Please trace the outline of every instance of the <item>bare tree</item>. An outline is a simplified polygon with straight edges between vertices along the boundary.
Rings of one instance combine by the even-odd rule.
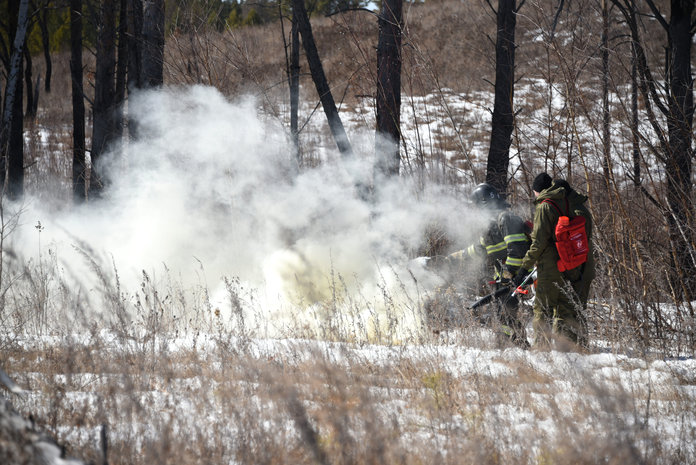
[[[119,0],[119,17],[117,33],[118,40],[117,53],[116,78],[115,95],[115,101],[119,103],[125,101],[127,82],[128,60],[129,45],[128,30],[128,0]]]
[[[44,89],[46,93],[50,93],[51,89],[52,67],[52,62],[50,50],[50,37],[48,25],[48,22],[51,0],[47,0],[40,6],[40,10],[37,12],[38,22],[40,29],[45,64],[46,68],[44,82]]]
[[[638,56],[635,41],[631,41],[631,124],[632,146],[633,172],[633,183],[636,188],[641,187],[640,145],[639,126],[638,95],[639,97],[638,74]],[[629,16],[629,23],[636,23],[636,16],[635,3],[631,3],[627,12]]]
[[[303,0],[292,0],[293,11],[297,14],[298,28],[306,54],[311,75],[328,121],[329,127],[340,152],[344,156],[352,156],[352,149],[341,120],[326,77],[321,62],[314,39],[308,15]]]
[[[640,88],[648,118],[659,143],[649,145],[655,155],[665,165],[666,185],[666,207],[662,209],[668,226],[673,268],[671,283],[676,298],[692,299],[696,294],[696,251],[694,247],[692,183],[691,179],[693,154],[692,139],[694,106],[693,101],[693,82],[691,74],[691,52],[693,35],[692,20],[694,9],[694,0],[671,0],[669,21],[664,17],[652,0],[646,0],[654,17],[665,30],[668,42],[665,71],[666,95],[662,96],[646,57],[635,14],[632,13],[633,2],[629,0],[612,0],[622,13],[630,29],[635,49]],[[666,131],[655,112],[656,107],[666,119]]]
[[[296,12],[292,8],[291,17],[290,43],[288,45],[285,34],[284,25],[284,18],[282,5],[279,1],[278,6],[279,16],[281,23],[281,30],[283,35],[286,63],[286,73],[288,80],[290,103],[290,129],[291,139],[296,152],[296,156],[298,165],[302,164],[302,158],[299,145],[299,127],[298,123],[299,107],[300,51],[300,47],[299,32],[297,23]]]
[[[163,85],[163,63],[165,38],[164,37],[164,0],[146,0],[142,3],[144,8],[143,12],[142,35],[143,42],[142,55],[142,84],[147,87],[157,87]]]
[[[141,70],[142,62],[142,37],[143,7],[142,0],[127,0],[127,29],[129,38],[127,42],[128,49],[127,84],[128,89],[137,89],[142,87],[142,74]]]
[[[401,90],[401,38],[403,25],[402,12],[402,0],[383,0],[381,11],[378,18],[379,34],[377,50],[376,149],[376,172],[384,176],[398,176],[400,165],[400,141],[401,137],[400,120]]]
[[[26,111],[25,109],[24,118],[29,119],[33,119],[36,114],[37,101],[36,103],[34,98],[39,96],[34,94],[33,75],[33,63],[31,55],[26,45],[23,50],[25,64],[24,69]],[[31,21],[30,23],[27,35],[31,34]]]
[[[608,190],[613,178],[611,158],[610,112],[609,107],[609,13],[609,0],[600,0],[602,16],[602,26],[601,45],[600,45],[602,69],[602,135],[603,157],[603,169],[606,185]]]
[[[73,132],[73,166],[72,170],[73,186],[73,197],[75,202],[79,203],[85,201],[87,197],[86,184],[85,129],[85,110],[83,84],[82,39],[82,0],[70,0],[70,29],[71,51],[70,65],[72,86]]]
[[[28,22],[28,0],[10,1],[8,5],[10,24],[10,36],[14,36],[11,58],[9,62],[9,68],[6,93],[0,130],[0,147],[1,161],[0,168],[4,178],[2,191],[7,194],[10,199],[17,199],[22,196],[24,180],[23,151],[23,119],[22,84],[21,80],[23,57],[23,50],[25,45]]]
[[[515,72],[515,39],[516,17],[517,13],[524,3],[523,0],[516,6],[516,0],[499,0],[497,11],[490,2],[488,3],[496,15],[497,24],[496,47],[496,71],[494,105],[492,119],[491,137],[486,172],[486,181],[500,192],[506,192],[508,182],[509,152],[514,125],[514,111],[513,107]]]
[[[299,129],[298,125],[299,101],[300,59],[300,43],[297,16],[293,8],[292,17],[289,66],[290,107],[290,116],[291,136],[297,152],[298,162],[301,162],[301,154],[299,146]]]
[[[102,155],[117,135],[117,127],[115,115],[115,83],[116,61],[116,0],[102,0],[98,23],[98,36],[96,56],[95,93],[93,108],[93,128],[91,158],[91,167],[89,187],[89,196],[100,196],[105,184],[105,175],[102,169]]]

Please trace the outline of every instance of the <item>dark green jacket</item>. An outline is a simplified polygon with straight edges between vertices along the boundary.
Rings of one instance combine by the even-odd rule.
[[[576,192],[564,181],[554,181],[551,187],[541,192],[535,201],[534,227],[531,235],[532,243],[522,262],[522,267],[527,270],[531,270],[536,263],[539,277],[560,280],[562,276],[557,267],[559,256],[555,246],[555,227],[560,215],[554,206],[543,201],[549,199],[555,202],[562,212],[569,213],[573,216],[580,215],[584,216],[586,220],[586,230],[590,247],[588,262],[578,269],[571,270],[565,274],[566,278],[573,281],[579,278],[581,274],[590,279],[594,277],[594,261],[592,257],[592,217],[584,204],[587,200],[587,197]],[[566,196],[568,200],[568,205],[570,212],[566,212]]]

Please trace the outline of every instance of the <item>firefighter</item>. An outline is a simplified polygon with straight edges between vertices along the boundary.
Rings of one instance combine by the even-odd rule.
[[[487,210],[491,213],[492,219],[487,229],[480,238],[479,242],[471,245],[465,249],[452,253],[447,257],[449,262],[459,262],[466,261],[472,258],[484,259],[492,272],[497,287],[504,286],[516,275],[531,242],[529,236],[531,228],[523,219],[509,210],[509,205],[502,198],[496,189],[487,183],[481,183],[473,190],[470,197],[473,203],[481,209]],[[525,348],[529,347],[524,326],[518,315],[519,307],[518,298],[509,296],[499,302],[499,316],[504,329],[504,333],[510,341],[519,346]]]
[[[536,264],[537,272],[536,299],[534,305],[534,318],[535,344],[542,346],[550,346],[552,333],[561,335],[576,344],[587,347],[587,329],[582,310],[586,307],[591,282],[595,275],[591,244],[592,218],[584,204],[588,198],[573,190],[565,180],[552,180],[548,173],[541,173],[534,179],[533,188],[535,199],[534,227],[531,235],[532,243],[521,264],[519,271],[513,279],[513,283],[519,283]],[[568,209],[564,214],[585,217],[585,226],[589,247],[587,261],[575,268],[561,272],[558,265],[559,254],[555,245],[555,228],[561,214],[557,209],[559,205],[561,209]]]

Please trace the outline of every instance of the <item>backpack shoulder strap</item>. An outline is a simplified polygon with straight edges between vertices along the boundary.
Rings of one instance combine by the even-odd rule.
[[[552,205],[556,210],[559,214],[559,216],[563,216],[562,212],[556,203],[550,199],[546,199],[541,202],[543,203],[547,203]],[[569,202],[568,201],[567,197],[565,198],[566,204],[566,211],[569,213],[565,216],[570,216]]]

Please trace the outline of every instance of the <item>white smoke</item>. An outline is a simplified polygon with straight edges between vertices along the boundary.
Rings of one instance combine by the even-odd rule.
[[[25,226],[14,238],[14,245],[30,254],[37,250],[36,238],[65,252],[75,243],[86,244],[92,251],[112,258],[126,289],[136,289],[142,274],[165,266],[184,282],[199,281],[202,267],[214,298],[224,294],[220,277],[233,277],[258,290],[269,319],[312,315],[335,297],[338,286],[346,293],[356,292],[366,304],[365,314],[375,315],[386,291],[396,296],[427,291],[442,280],[425,270],[408,271],[408,263],[425,239],[424,230],[436,220],[462,248],[473,240],[487,221],[466,208],[461,199],[433,187],[418,191],[404,178],[380,186],[371,202],[361,199],[355,187],[359,177],[371,172],[374,144],[368,135],[354,137],[355,160],[344,162],[334,152],[318,168],[299,170],[290,144],[280,123],[261,114],[252,98],[230,102],[214,88],[197,86],[144,92],[130,100],[129,115],[137,123],[137,138],[111,152],[109,159],[109,186],[102,201],[53,214],[31,203],[24,214]],[[91,286],[87,270],[79,272],[87,294]],[[39,235],[30,228],[40,220],[44,229]]]

